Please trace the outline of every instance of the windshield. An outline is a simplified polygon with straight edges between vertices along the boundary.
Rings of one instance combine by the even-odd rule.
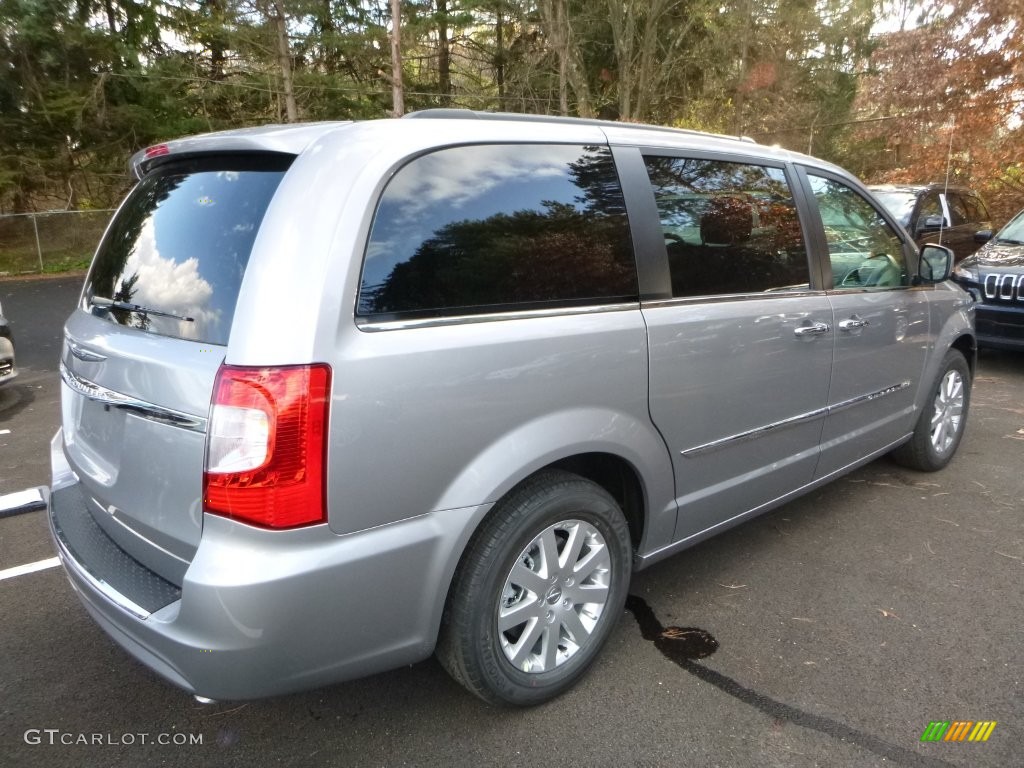
[[[169,164],[144,177],[131,193],[115,217],[98,250],[87,278],[83,309],[118,324],[157,334],[216,344],[226,344],[242,279],[261,220],[291,159],[269,156],[204,159]]]
[[[903,227],[909,227],[910,219],[916,202],[916,196],[913,192],[899,191],[888,191],[872,190],[873,194],[898,221]]]
[[[997,242],[1011,243],[1016,244],[1024,244],[1024,211],[1021,211],[1004,227],[998,233],[995,238]]]

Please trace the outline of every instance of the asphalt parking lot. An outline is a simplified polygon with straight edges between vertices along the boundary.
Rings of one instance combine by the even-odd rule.
[[[988,352],[981,356],[966,436],[954,464],[939,474],[913,473],[882,459],[825,488],[634,576],[630,602],[609,645],[585,681],[564,697],[537,709],[509,711],[488,707],[462,691],[433,661],[322,690],[263,701],[202,704],[166,684],[115,646],[86,615],[59,567],[0,579],[3,651],[0,655],[0,766],[404,765],[755,766],[1020,766],[1024,731],[1024,513],[1024,355]],[[0,282],[0,302],[14,329],[21,375],[0,393],[0,496],[48,481],[48,441],[59,424],[58,356],[61,323],[77,297],[81,278]],[[0,578],[5,570],[54,557],[42,511],[0,519]],[[920,737],[931,721],[996,721],[988,741],[923,743]]]

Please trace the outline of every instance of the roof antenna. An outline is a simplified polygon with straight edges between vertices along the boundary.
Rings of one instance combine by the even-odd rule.
[[[952,146],[956,119],[955,114],[951,115],[952,121],[947,152],[947,164],[943,194],[943,215],[940,222],[939,238],[938,243],[942,244],[942,237],[946,223],[947,215],[950,219],[949,224],[952,225],[951,217],[952,215],[949,204],[948,192],[951,169]]]

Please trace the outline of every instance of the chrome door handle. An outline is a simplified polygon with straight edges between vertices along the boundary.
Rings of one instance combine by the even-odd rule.
[[[795,335],[799,338],[805,338],[823,335],[829,333],[830,327],[827,323],[819,322],[807,325],[798,327],[794,329]]]
[[[849,331],[866,327],[870,324],[868,320],[859,317],[855,315],[850,318],[842,320],[838,324],[839,328],[844,331]]]

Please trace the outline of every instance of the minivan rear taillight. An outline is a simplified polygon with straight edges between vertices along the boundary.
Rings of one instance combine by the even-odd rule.
[[[305,366],[259,367],[221,366],[216,377],[207,437],[203,495],[203,511],[270,528],[292,528],[326,521],[325,468],[331,370],[325,363]]]

